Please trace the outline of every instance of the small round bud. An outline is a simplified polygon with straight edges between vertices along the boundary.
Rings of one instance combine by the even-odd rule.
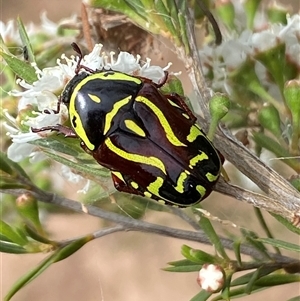
[[[213,97],[210,99],[209,104],[209,108],[211,116],[211,122],[209,130],[207,136],[210,140],[213,140],[213,137],[216,129],[220,120],[228,113],[230,106],[230,100],[227,96],[227,95],[219,93],[215,93]]]
[[[38,205],[37,200],[29,193],[24,193],[19,196],[16,200],[16,207],[18,211],[18,212],[28,224],[32,226],[40,233],[44,233],[41,223],[40,224]]]
[[[290,146],[290,152],[293,154],[297,155],[298,153],[298,147],[300,132],[300,80],[292,80],[285,83],[285,84],[283,92],[286,104],[289,109],[292,116],[292,123],[293,127],[292,140]]]
[[[286,104],[289,108],[292,114],[296,119],[297,123],[299,122],[300,112],[300,80],[291,80],[287,82],[286,82],[284,87],[284,91],[283,91],[285,99]]]
[[[228,113],[230,106],[230,100],[227,95],[219,93],[215,93],[215,95],[210,99],[209,104],[210,111],[212,118],[214,118],[218,120],[220,120]]]
[[[199,272],[199,277],[198,275],[197,281],[201,288],[209,292],[214,293],[219,291],[223,288],[225,280],[225,273],[222,267],[212,264],[204,264]]]
[[[264,105],[260,110],[258,114],[258,119],[262,127],[268,130],[276,137],[280,137],[281,135],[281,122],[278,110],[272,105]]]

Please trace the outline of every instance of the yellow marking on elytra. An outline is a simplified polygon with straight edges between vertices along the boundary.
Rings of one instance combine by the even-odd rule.
[[[163,178],[159,177],[157,177],[155,181],[151,183],[147,186],[147,190],[151,192],[153,194],[157,196],[159,196],[159,190],[163,184],[164,181]]]
[[[169,99],[168,98],[168,102],[173,106],[178,108],[182,108],[176,104],[176,103]]]
[[[94,77],[97,78],[95,79],[99,78],[102,80],[113,80],[128,81],[133,82],[139,85],[142,81],[138,78],[127,74],[115,71],[109,71],[105,72],[95,73],[99,75]]]
[[[131,185],[134,189],[138,189],[139,187],[139,185],[135,182],[131,181],[133,182],[130,183]]]
[[[100,103],[101,101],[101,99],[96,95],[92,94],[88,94],[88,95],[92,101],[97,102],[95,103]]]
[[[114,72],[108,71],[106,72],[99,72],[89,75],[76,85],[70,98],[69,112],[71,119],[76,118],[76,126],[74,129],[76,133],[90,150],[94,150],[94,146],[89,140],[86,134],[79,116],[75,108],[76,98],[79,92],[88,82],[96,80],[104,80],[102,81],[113,80],[128,81],[140,85],[142,81],[138,78],[119,72]],[[94,94],[92,97],[89,95],[93,101],[97,101]],[[108,127],[109,129],[109,124]]]
[[[209,157],[205,154],[207,153],[202,152],[202,153],[197,155],[191,159],[190,158],[189,165],[190,163],[189,167],[192,168],[197,165],[198,162],[209,159]]]
[[[203,134],[200,130],[200,128],[196,125],[192,125],[190,129],[190,132],[188,136],[187,135],[187,140],[190,142],[194,142],[198,136],[203,136]]]
[[[205,187],[200,185],[198,185],[197,184],[196,189],[202,197],[205,195],[206,191]]]
[[[70,110],[70,118],[72,126],[74,129],[76,133],[86,146],[89,150],[93,151],[95,148],[95,147],[90,141],[87,136],[82,124],[79,114],[74,110],[72,110],[72,113]]]
[[[112,120],[114,117],[118,112],[121,108],[127,104],[128,104],[132,97],[131,95],[130,95],[123,99],[122,99],[115,103],[111,111],[106,114],[105,118],[105,122],[103,134],[105,135],[109,130],[111,128],[111,124]]]
[[[207,179],[211,182],[213,182],[217,180],[219,176],[220,175],[216,175],[216,176],[208,172],[209,173],[205,173],[207,174],[205,175]]]
[[[182,113],[182,117],[183,115],[186,119],[190,119],[190,116],[188,114],[184,113]]]
[[[166,202],[164,200],[160,199],[158,200],[157,201],[157,202],[164,205]]]
[[[110,138],[106,138],[104,142],[109,149],[121,157],[129,161],[140,163],[156,167],[160,170],[165,174],[166,174],[166,169],[164,164],[161,160],[157,158],[152,156],[148,157],[142,155],[131,153],[129,153],[115,146],[112,142]]]
[[[125,119],[125,124],[128,129],[140,136],[145,137],[146,137],[146,134],[143,129],[136,124],[133,120],[127,119],[126,121]]]
[[[122,174],[121,173],[116,171],[112,171],[112,175],[113,174],[119,179],[125,183],[126,183],[124,179]]]
[[[170,125],[162,111],[152,102],[148,99],[142,96],[138,96],[136,99],[136,101],[144,103],[147,106],[154,112],[158,119],[166,134],[166,136],[170,143],[171,143],[176,146],[187,146],[181,142],[175,135]]]
[[[185,181],[187,177],[187,173],[185,172],[181,172],[177,180],[177,186],[175,188],[178,192],[183,193],[184,191],[184,181]]]

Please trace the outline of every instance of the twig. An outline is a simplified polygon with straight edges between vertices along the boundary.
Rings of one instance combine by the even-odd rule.
[[[38,200],[42,202],[58,205],[80,213],[83,213],[98,217],[115,223],[124,227],[124,231],[137,231],[150,233],[154,233],[159,235],[177,238],[207,244],[211,244],[211,243],[206,235],[202,230],[194,231],[190,231],[173,228],[154,224],[140,220],[136,220],[116,213],[106,211],[100,208],[91,205],[87,205],[83,208],[81,203],[62,197],[58,196],[55,194],[43,191],[31,184],[31,191],[23,189],[0,189],[0,193],[7,193],[18,196],[24,193],[30,193]],[[241,245],[241,253],[256,258],[261,258],[261,253],[253,247],[246,245]],[[299,261],[286,256],[270,253],[270,257],[277,261],[287,264],[292,264],[299,263]],[[233,240],[221,237],[220,239],[224,247],[231,250],[233,249]],[[121,227],[118,231],[122,231]]]

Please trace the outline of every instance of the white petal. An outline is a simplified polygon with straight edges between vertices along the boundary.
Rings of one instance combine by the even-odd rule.
[[[28,143],[13,143],[8,147],[7,154],[8,158],[12,160],[12,161],[19,162],[26,158],[30,155],[34,148],[34,145],[32,145]]]

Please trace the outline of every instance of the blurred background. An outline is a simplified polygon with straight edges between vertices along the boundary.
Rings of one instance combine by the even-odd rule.
[[[184,244],[212,253],[212,247],[189,242],[147,234],[133,233],[118,233],[90,242],[75,254],[64,261],[54,264],[40,276],[13,297],[13,301],[41,300],[46,301],[66,300],[105,301],[161,301],[166,300],[181,301],[190,300],[200,289],[196,281],[197,273],[171,273],[160,270],[170,261],[181,259],[180,248]],[[24,1],[16,0],[1,0],[1,21],[6,22],[11,19],[16,19],[19,15],[25,24],[32,22],[39,24],[41,12],[47,12],[47,17],[53,22],[69,17],[73,14],[80,14],[81,0],[65,1],[51,0],[53,1],[37,0]],[[93,217],[85,215],[61,213],[47,217],[47,229],[52,239],[61,240],[82,235],[100,229],[103,225],[103,221]],[[205,200],[203,207],[222,219],[229,220],[241,226],[253,225],[256,221],[250,206],[213,192],[210,197]],[[0,295],[2,299],[14,282],[43,259],[47,254],[14,255],[8,254],[0,254]],[[246,296],[242,300],[246,301],[266,299],[276,301],[286,300],[296,295],[300,285],[294,284],[275,288],[253,295]],[[146,213],[145,217],[147,221],[184,229],[191,229],[177,218],[169,214],[154,212]],[[76,199],[76,195],[70,193],[81,188],[64,180],[60,173],[60,169],[57,169],[57,183],[64,186],[64,192]],[[291,241],[296,239],[273,219],[268,218],[278,239],[290,236]],[[167,54],[163,56],[173,62],[172,71],[184,70],[182,64],[176,63],[176,58],[170,50],[166,48]],[[299,10],[299,1],[285,1],[291,3],[295,10]],[[165,62],[156,62],[153,57],[153,64],[159,64],[165,67]],[[259,226],[250,227],[260,233]],[[190,85],[183,80],[184,85]],[[222,226],[225,232],[227,226]],[[234,231],[228,226],[228,231]]]

